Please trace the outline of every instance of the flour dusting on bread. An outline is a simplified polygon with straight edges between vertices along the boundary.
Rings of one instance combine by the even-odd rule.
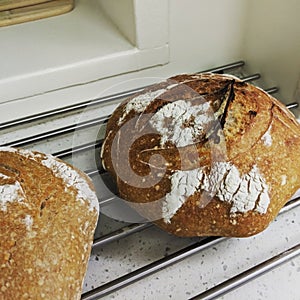
[[[90,205],[90,210],[96,209],[97,211],[99,206],[98,199],[95,194],[91,189],[88,184],[86,180],[81,177],[76,170],[72,169],[65,164],[56,160],[53,156],[48,155],[45,159],[41,161],[42,164],[53,171],[55,175],[63,179],[67,187],[75,187],[77,190],[77,199],[83,201],[88,201]]]
[[[185,171],[177,171],[171,175],[171,192],[167,194],[162,211],[163,216],[165,223],[170,223],[171,219],[188,198],[190,196],[197,192],[201,192],[205,191],[211,197],[216,196],[220,201],[224,201],[231,204],[231,217],[235,217],[237,213],[245,213],[249,211],[255,211],[261,214],[266,214],[270,201],[268,191],[268,187],[258,168],[255,164],[249,172],[241,176],[239,170],[232,164],[228,162],[217,162],[213,164],[209,173],[203,168]]]
[[[71,168],[66,164],[54,158],[53,156],[30,151],[26,149],[19,149],[8,147],[0,147],[0,151],[4,152],[8,152],[17,153],[27,158],[32,160],[39,161],[46,167],[56,174],[55,175],[63,179],[67,187],[73,187],[77,189],[77,196],[78,200],[85,201],[89,203],[91,211],[94,209],[99,210],[99,206],[98,199],[95,194],[90,188],[88,183],[75,169]],[[8,195],[8,188],[11,195],[17,195],[14,197],[12,196],[11,199],[18,198],[20,193],[22,190],[20,183],[16,182],[15,184],[5,188],[6,190],[0,185],[0,198],[2,194]],[[0,173],[0,178],[6,175]],[[1,204],[1,197],[0,202]]]
[[[0,179],[9,179],[9,177],[4,174],[3,175],[0,171]]]
[[[185,202],[187,198],[195,193],[199,185],[200,180],[199,179],[199,174],[201,177],[201,172],[195,168],[194,170],[184,171],[180,170],[174,173],[171,177],[171,193],[166,194],[166,198],[163,204],[162,211],[163,217],[166,223],[169,223],[171,219],[177,211]]]
[[[272,141],[271,130],[272,126],[270,124],[270,126],[263,136],[262,135],[262,139],[265,145],[268,147],[272,146]]]
[[[155,99],[161,95],[166,92],[166,89],[158,89],[160,90],[151,91],[147,93],[139,95],[130,100],[127,104],[125,108],[125,110],[122,116],[118,121],[118,124],[121,125],[123,121],[129,113],[133,110],[138,113],[139,113],[143,112],[150,103]]]
[[[19,182],[17,180],[16,182],[12,184],[8,184],[0,185],[0,210],[6,211],[7,209],[6,204],[9,202],[15,202],[13,201],[22,202],[24,199],[24,192]]]
[[[25,224],[28,231],[30,231],[32,227],[33,223],[33,219],[32,216],[28,215],[27,214],[23,220],[24,225]]]
[[[199,136],[203,136],[205,133],[205,128],[213,119],[212,113],[209,113],[210,107],[208,102],[198,105],[194,105],[190,102],[182,100],[180,100],[169,103],[161,108],[158,112],[154,114],[150,121],[151,126],[161,134],[161,145],[162,147],[169,141],[178,147],[182,147],[193,144],[199,139]]]

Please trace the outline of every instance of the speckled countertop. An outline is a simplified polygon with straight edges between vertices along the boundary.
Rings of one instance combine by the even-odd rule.
[[[188,299],[241,272],[299,243],[300,239],[300,206],[297,207],[278,216],[272,224],[262,233],[250,238],[231,238],[225,239],[211,247],[182,260],[126,287],[103,297],[103,299]],[[89,263],[83,289],[83,293],[164,257],[198,240],[194,238],[179,238],[168,234],[153,226],[121,239],[99,247],[94,247]],[[296,300],[300,299],[300,255],[273,270],[240,287],[220,298],[221,299],[283,299]],[[50,118],[41,122],[24,125],[2,132],[0,139],[1,144],[8,143],[14,140],[37,133],[58,128],[65,125],[74,124],[92,118],[111,113],[116,106],[116,103],[111,103],[96,109],[87,109],[79,114],[72,114],[59,119]],[[25,147],[49,153],[54,153],[68,147],[73,147],[87,141],[94,141],[103,135],[104,127],[95,126],[85,130],[80,130],[51,139],[46,139],[41,142],[29,144]],[[65,159],[84,170],[92,169],[97,166],[98,160],[97,154],[94,149],[68,157]],[[96,237],[113,231],[124,226],[124,222],[113,220],[106,215],[110,213],[103,208],[104,215],[101,216],[96,233]],[[93,178],[96,186],[100,202],[108,196],[99,187],[97,178]]]
[[[300,206],[292,211],[278,216],[268,229],[255,237],[240,239],[233,238],[227,239],[212,247],[158,272],[117,292],[110,294],[102,299],[187,299],[259,263],[285,250],[299,242],[300,226],[299,216],[300,212]],[[89,270],[84,287],[87,291],[91,286],[96,286],[135,269],[163,256],[176,248],[184,245],[188,241],[169,236],[154,227],[147,230],[99,249],[95,249],[90,261]],[[300,299],[299,283],[300,279],[300,256],[267,273],[219,299]]]

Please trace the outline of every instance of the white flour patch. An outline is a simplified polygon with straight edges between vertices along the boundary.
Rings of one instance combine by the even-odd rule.
[[[185,171],[178,171],[174,173],[171,177],[171,192],[167,194],[162,210],[163,217],[166,223],[169,223],[171,219],[177,211],[184,203],[188,197],[194,194],[198,186],[200,181],[198,177],[200,174],[198,168],[193,170]]]
[[[51,156],[47,156],[47,158],[41,161],[43,165],[52,170],[55,175],[63,180],[65,184],[69,187],[74,186],[77,190],[77,199],[83,201],[88,201],[90,204],[90,208],[91,210],[95,209],[99,212],[99,204],[98,199],[94,191],[92,191],[85,179],[83,179],[79,173],[75,170],[71,169],[70,167]]]
[[[7,209],[6,205],[9,201],[11,203],[16,201],[17,202],[22,202],[24,199],[24,192],[19,182],[16,182],[12,184],[8,184],[0,185],[0,209],[4,211],[8,210]]]
[[[41,157],[41,154],[32,152],[32,151],[25,149],[19,149],[11,147],[0,147],[0,152],[6,152],[17,153],[29,159],[35,160],[37,157]]]
[[[0,152],[11,152],[14,153],[18,151],[16,149],[11,147],[3,146],[4,147],[0,147]]]
[[[229,162],[218,162],[214,163],[209,174],[205,173],[205,170],[201,168],[188,171],[176,171],[171,177],[171,192],[167,194],[165,200],[162,211],[163,218],[166,223],[169,223],[178,210],[185,202],[188,197],[199,191],[205,191],[212,197],[216,196],[219,200],[227,202],[232,204],[230,211],[233,217],[237,213],[245,213],[252,210],[262,214],[266,212],[270,202],[268,191],[268,187],[264,179],[261,175],[258,168],[254,165],[248,173],[241,176],[237,168]]]
[[[129,101],[125,107],[125,110],[122,116],[118,121],[118,125],[121,125],[123,121],[129,113],[133,110],[138,113],[142,113],[154,99],[166,92],[166,89],[161,89],[154,91],[145,93],[137,96]]]
[[[90,210],[96,209],[99,213],[99,204],[98,199],[95,192],[91,189],[87,181],[75,170],[71,168],[64,163],[57,160],[51,155],[45,155],[46,159],[41,160],[42,165],[50,169],[55,175],[63,180],[67,187],[73,186],[77,191],[77,199],[81,201],[88,201],[90,205]],[[16,201],[20,202],[24,200],[25,196],[24,192],[19,182],[15,182],[14,184],[8,184],[0,185],[0,209],[6,210],[6,203]],[[35,153],[31,151],[23,149],[17,149],[9,147],[0,147],[0,151],[4,151],[8,152],[17,153],[29,159],[33,160],[44,157],[44,155],[40,153]],[[30,225],[30,219],[26,218],[25,217],[25,221],[28,226]],[[1,173],[0,178],[5,176],[7,176]]]
[[[0,179],[9,179],[9,177],[2,173],[0,173]]]
[[[214,119],[212,114],[209,114],[210,106],[208,102],[198,105],[193,105],[189,101],[179,100],[174,102],[169,103],[161,108],[150,120],[150,125],[161,134],[161,146],[163,147],[167,141],[171,142],[177,147],[183,147],[189,145],[194,144],[198,136],[204,134],[205,126]]]
[[[286,175],[282,175],[281,178],[281,185],[283,186],[287,184],[287,176]]]
[[[150,104],[152,102],[158,97],[165,93],[167,91],[181,84],[182,83],[172,83],[165,88],[147,92],[139,95],[130,100],[126,105],[123,114],[119,120],[118,121],[118,125],[121,125],[124,120],[129,113],[133,110],[137,113],[143,113],[144,111]]]
[[[24,224],[25,223],[27,230],[31,230],[33,224],[33,220],[32,216],[28,215],[27,214],[23,220]]]
[[[270,147],[272,144],[271,128],[272,127],[271,125],[262,137],[261,139],[262,139],[265,145],[265,146]]]
[[[7,210],[7,203],[18,202],[23,202],[25,195],[23,190],[22,187],[18,181],[15,182],[11,184],[4,184],[0,185],[0,208],[3,212]],[[0,147],[0,152],[9,152],[14,153],[18,151],[14,148],[10,147]],[[11,178],[7,176],[7,175],[0,173],[0,178],[5,180]]]

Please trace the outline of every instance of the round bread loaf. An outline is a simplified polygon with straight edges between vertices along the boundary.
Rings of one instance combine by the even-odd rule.
[[[80,299],[85,274],[99,212],[98,201],[91,180],[82,172],[54,157],[40,153],[6,147],[0,147],[0,275],[0,299]]]
[[[256,234],[265,229],[300,186],[300,127],[294,116],[278,101],[264,91],[233,76],[205,73],[193,75],[179,75],[152,86],[128,99],[119,106],[109,119],[101,155],[104,168],[114,177],[121,197],[129,202],[143,215],[168,232],[181,236],[228,236],[243,237]]]

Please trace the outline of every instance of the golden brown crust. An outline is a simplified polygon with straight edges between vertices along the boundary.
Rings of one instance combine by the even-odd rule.
[[[128,99],[119,106],[111,117],[107,125],[107,133],[102,152],[103,164],[116,180],[120,194],[125,199],[133,203],[145,203],[154,205],[132,205],[142,214],[152,220],[159,226],[171,233],[182,236],[220,235],[225,236],[249,236],[260,232],[265,229],[300,186],[300,159],[298,153],[300,149],[300,126],[292,114],[277,100],[262,90],[231,76],[209,74],[179,75],[151,87],[143,92]],[[172,122],[173,114],[166,110],[167,106],[174,108],[179,101],[183,108],[180,115],[209,103],[209,107],[203,115],[198,112],[181,122]],[[181,191],[174,184],[180,185],[180,179],[172,181],[178,174],[185,179],[199,176],[199,184],[195,186],[195,180],[189,187],[187,183]],[[193,142],[187,137],[174,138],[179,127],[182,131],[191,126]],[[195,121],[197,117],[204,119],[204,133]],[[169,216],[164,215],[164,207],[169,196],[168,204]],[[194,183],[194,191],[188,193]],[[233,178],[240,184],[235,186]],[[164,131],[161,124],[169,129]],[[227,191],[233,188],[232,195]],[[158,116],[165,109],[165,114]],[[190,131],[183,131],[187,136]]]
[[[0,148],[0,267],[1,271],[0,282],[0,299],[80,299],[83,280],[85,274],[98,215],[98,210],[96,199],[91,181],[84,173],[57,159],[37,152],[7,148]],[[73,179],[68,182],[65,177],[64,172]]]

